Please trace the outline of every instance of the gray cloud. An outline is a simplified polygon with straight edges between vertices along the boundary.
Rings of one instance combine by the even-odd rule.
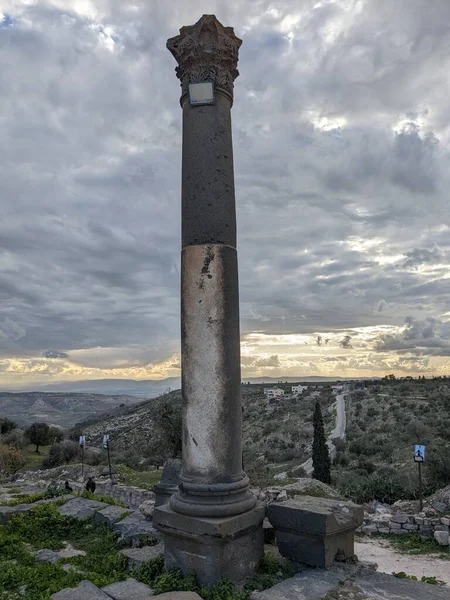
[[[46,358],[55,359],[57,359],[68,358],[69,354],[62,352],[53,350],[50,350],[43,352],[42,356]]]
[[[427,317],[423,320],[417,320],[409,315],[405,320],[405,325],[404,329],[400,334],[394,335],[390,334],[382,335],[376,344],[377,351],[399,351],[403,352],[407,351],[419,355],[450,356],[450,323],[445,323],[437,319],[431,317]]]
[[[94,2],[89,16],[70,0],[61,9],[51,0],[32,5],[8,0],[0,32],[0,80],[2,215],[0,222],[0,357],[38,357],[44,348],[64,348],[77,365],[107,368],[149,364],[175,355],[179,345],[179,255],[181,120],[174,60],[165,48],[165,40],[205,12],[214,12],[243,38],[233,113],[242,331],[316,334],[384,324],[402,326],[405,313],[420,323],[428,317],[438,320],[431,340],[444,333],[450,299],[450,279],[440,276],[440,265],[448,266],[450,213],[447,197],[450,181],[450,110],[444,85],[450,66],[447,23],[450,19],[448,0],[435,0],[432,12],[425,0],[385,3],[319,2],[315,0],[237,3],[176,0],[173,4],[137,3],[133,12],[123,2]],[[402,352],[411,340],[382,338],[369,368],[384,351]]]

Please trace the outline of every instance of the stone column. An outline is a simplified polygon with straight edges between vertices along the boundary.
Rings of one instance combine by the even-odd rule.
[[[179,64],[176,70],[182,86],[181,104],[183,112],[181,305],[183,424],[183,460],[179,490],[164,507],[157,509],[155,523],[165,536],[166,565],[180,567],[186,571],[194,569],[201,582],[208,585],[223,577],[240,580],[252,571],[262,555],[262,519],[265,513],[249,490],[249,481],[242,469],[242,430],[238,280],[231,113],[234,80],[237,76],[238,51],[242,42],[234,35],[233,28],[224,26],[212,15],[204,15],[195,25],[181,28],[180,35],[168,40],[167,45]],[[213,82],[214,100],[212,104],[198,106],[190,103],[189,83]]]

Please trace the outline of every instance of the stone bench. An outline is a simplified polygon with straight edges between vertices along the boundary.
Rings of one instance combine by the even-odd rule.
[[[364,512],[362,507],[349,502],[306,496],[302,496],[279,504],[275,503],[270,504],[268,510],[268,518],[275,530],[276,538],[279,550],[282,556],[291,560],[317,567],[330,567],[336,559],[345,560],[354,557],[354,532],[363,522]]]

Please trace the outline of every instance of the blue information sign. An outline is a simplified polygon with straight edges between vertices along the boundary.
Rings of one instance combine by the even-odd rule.
[[[424,462],[425,456],[425,445],[417,445],[416,443],[414,453],[414,461],[417,462]]]

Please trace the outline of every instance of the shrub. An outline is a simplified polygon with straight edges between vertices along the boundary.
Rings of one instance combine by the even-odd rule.
[[[5,445],[14,447],[15,449],[20,450],[24,448],[29,443],[25,436],[23,430],[15,428],[8,433],[2,440]]]
[[[0,435],[6,435],[12,431],[13,430],[17,428],[17,424],[11,420],[7,418],[4,418],[0,419]]]
[[[0,475],[7,476],[11,475],[15,473],[25,465],[25,461],[21,452],[17,449],[12,446],[0,445]]]
[[[43,468],[52,468],[75,461],[81,460],[81,450],[78,444],[70,440],[65,440],[60,443],[55,444],[51,446],[48,456],[43,460]]]

